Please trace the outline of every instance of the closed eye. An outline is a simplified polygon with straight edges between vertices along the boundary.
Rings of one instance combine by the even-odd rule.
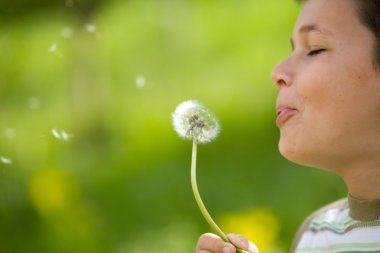
[[[307,55],[310,56],[314,56],[320,54],[322,52],[326,51],[326,49],[315,49],[317,50],[313,50],[309,51]]]

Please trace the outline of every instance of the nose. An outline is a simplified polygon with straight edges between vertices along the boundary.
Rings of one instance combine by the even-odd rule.
[[[290,58],[287,58],[276,65],[273,69],[271,73],[271,79],[278,89],[280,89],[284,87],[292,85],[294,76],[294,71],[292,70],[292,66]]]

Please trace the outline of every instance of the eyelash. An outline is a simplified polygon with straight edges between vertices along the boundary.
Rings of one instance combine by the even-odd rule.
[[[310,56],[314,56],[319,54],[327,50],[325,49],[317,49],[315,50],[309,51],[307,55]]]

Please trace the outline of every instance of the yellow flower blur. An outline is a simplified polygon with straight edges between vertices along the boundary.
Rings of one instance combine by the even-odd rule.
[[[280,226],[279,220],[271,210],[266,208],[255,208],[243,212],[226,214],[222,215],[219,220],[222,229],[228,233],[240,234],[245,236],[259,247],[261,253],[274,252],[274,248],[277,253],[278,251],[278,237]]]
[[[73,183],[69,175],[61,170],[48,168],[50,169],[42,169],[38,170],[32,174],[30,178],[28,183],[30,196],[31,200],[35,207],[38,211],[45,214],[65,209],[70,206],[70,201],[72,201]]]

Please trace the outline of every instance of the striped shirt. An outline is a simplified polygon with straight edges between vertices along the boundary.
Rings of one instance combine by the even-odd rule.
[[[291,252],[296,253],[314,253],[337,252],[343,253],[364,252],[380,253],[380,199],[376,200],[359,200],[349,195],[348,198],[343,199],[333,203],[313,213],[304,223],[299,230],[293,243]]]

